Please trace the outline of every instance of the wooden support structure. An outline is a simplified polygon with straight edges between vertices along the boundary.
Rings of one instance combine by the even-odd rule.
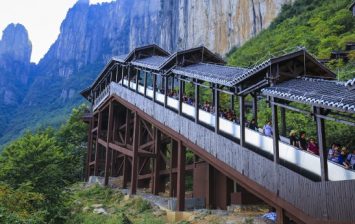
[[[131,195],[135,195],[136,194],[137,186],[138,165],[138,153],[139,135],[139,117],[137,113],[135,111],[134,115],[133,142],[133,152],[132,161],[131,180],[131,188],[130,193]]]
[[[199,91],[200,93],[199,89],[200,91],[199,85],[196,85],[195,83],[195,122],[198,123],[199,119]]]
[[[273,136],[272,134],[273,140],[273,147],[274,159],[274,163],[277,164],[279,163],[279,133],[278,122],[277,107],[276,105],[272,103],[271,105],[272,115],[272,122]],[[273,102],[274,100],[272,97],[271,101]]]
[[[178,108],[178,112],[181,116],[182,111],[183,95],[183,90],[184,92],[183,87],[183,81],[181,80],[179,80],[179,101]]]
[[[104,185],[107,186],[108,184],[110,173],[112,173],[112,170],[109,170],[109,166],[111,162],[111,155],[110,151],[109,144],[112,139],[112,133],[113,117],[113,112],[114,110],[112,100],[109,105],[109,110],[107,135],[106,151],[105,166],[104,181]]]
[[[215,121],[215,132],[218,133],[219,129],[219,107],[220,109],[219,103],[220,99],[219,98],[219,92],[217,88],[218,87],[216,84],[214,91],[214,101],[215,105],[214,105]]]
[[[96,139],[95,156],[94,174],[94,176],[98,176],[98,160],[99,160],[98,156],[99,148],[98,150],[99,146],[99,145],[98,141],[100,136],[101,130],[101,124],[102,120],[101,115],[102,117],[102,113],[103,112],[99,111],[98,116],[98,123]]]
[[[243,148],[245,145],[245,99],[243,95],[239,96],[240,115],[240,144]]]
[[[258,110],[257,101],[257,93],[254,92],[254,94],[252,94],[252,106],[253,104],[252,109],[253,113],[253,117],[255,120],[256,124],[258,123],[257,121],[258,117],[257,110]]]
[[[286,134],[287,136],[286,123],[286,112],[285,108],[281,107],[280,109],[281,123],[281,135],[285,137],[287,137]]]
[[[326,138],[325,129],[325,123],[323,118],[316,116],[317,131],[317,135],[319,150],[320,161],[321,167],[321,180],[324,181],[328,181],[328,160],[327,162],[328,153],[326,149],[326,141],[325,136]],[[323,111],[322,109],[317,107],[316,109],[316,113],[322,115]]]
[[[86,168],[86,173],[85,180],[88,181],[90,176],[90,166],[88,164],[90,164],[91,160],[92,152],[93,139],[93,135],[92,131],[94,123],[94,115],[90,120],[88,126],[89,126],[88,135],[88,150],[86,164],[87,164]]]
[[[156,195],[158,195],[158,194],[160,190],[160,155],[161,149],[160,151],[161,145],[161,133],[156,127],[154,130],[154,148],[156,157],[155,160],[154,165],[153,188],[152,193]]]
[[[181,141],[178,141],[178,164],[177,183],[177,210],[180,211],[184,211],[185,209],[185,170],[186,154],[185,156],[186,150]]]

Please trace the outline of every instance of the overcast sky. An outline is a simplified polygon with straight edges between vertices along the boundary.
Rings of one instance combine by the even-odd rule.
[[[25,26],[29,33],[29,37],[32,43],[32,57],[30,60],[37,63],[44,55],[52,44],[56,39],[59,33],[61,23],[65,17],[68,10],[70,8],[74,5],[77,0],[0,0],[0,39],[2,35],[2,32],[9,23],[20,23]],[[90,0],[90,4],[94,4],[104,2],[110,2],[114,0]]]

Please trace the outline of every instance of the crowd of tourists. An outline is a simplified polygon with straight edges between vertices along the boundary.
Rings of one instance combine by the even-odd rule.
[[[337,143],[333,143],[328,151],[328,160],[343,166],[348,169],[352,169],[355,170],[355,149],[349,151],[346,147],[341,145]],[[308,138],[306,136],[306,131],[300,131],[299,134],[294,130],[292,130],[289,136],[290,144],[298,149],[303,150],[316,155],[319,155],[319,148],[316,139],[312,137]],[[246,122],[246,126],[251,129],[255,131],[260,131],[265,135],[271,137],[273,136],[273,130],[272,125],[270,120],[263,126],[262,131],[257,125],[255,119]],[[219,108],[219,117],[221,117],[237,124],[241,123],[240,122],[234,110],[230,109]],[[215,113],[215,107],[208,101],[206,101],[199,107],[203,110],[210,113]],[[191,105],[195,105],[195,101],[191,97],[183,95],[183,102]],[[171,91],[169,96],[175,99],[179,98],[177,93],[175,91]]]
[[[337,143],[333,143],[328,151],[328,160],[329,160],[335,163],[343,166],[348,169],[352,169],[355,170],[355,149],[351,150],[348,150],[347,147],[341,145]],[[319,155],[319,148],[317,142],[315,138],[311,137],[307,139],[306,132],[302,131],[299,132],[299,135],[297,135],[297,131],[292,130],[289,136],[290,144],[295,147],[301,150],[307,151],[315,155]],[[263,130],[264,135],[272,137],[273,133],[271,123],[270,121],[264,125]]]

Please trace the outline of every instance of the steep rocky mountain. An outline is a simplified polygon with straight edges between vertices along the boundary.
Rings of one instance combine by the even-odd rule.
[[[22,102],[22,101],[32,80],[31,73],[31,67],[30,60],[32,49],[31,43],[29,39],[27,31],[23,25],[19,24],[9,24],[3,32],[2,38],[0,41],[0,135],[5,130],[5,126],[11,115],[11,111],[15,110]]]
[[[36,78],[24,97],[23,103],[11,114],[15,114],[5,132],[0,133],[0,145],[19,134],[26,128],[35,128],[40,125],[59,124],[68,113],[72,107],[82,102],[79,92],[92,81],[108,59],[114,55],[126,53],[135,47],[150,43],[155,43],[171,51],[204,45],[223,56],[233,47],[240,45],[268,26],[280,10],[282,5],[292,2],[292,0],[155,0],[121,0],[95,5],[90,5],[88,0],[79,0],[69,11],[61,26],[58,38],[35,69]]]

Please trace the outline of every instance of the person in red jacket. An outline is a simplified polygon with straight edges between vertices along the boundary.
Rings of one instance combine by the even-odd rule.
[[[317,144],[316,143],[314,138],[310,138],[309,141],[307,148],[307,152],[308,151],[314,154],[319,155],[319,149]]]

